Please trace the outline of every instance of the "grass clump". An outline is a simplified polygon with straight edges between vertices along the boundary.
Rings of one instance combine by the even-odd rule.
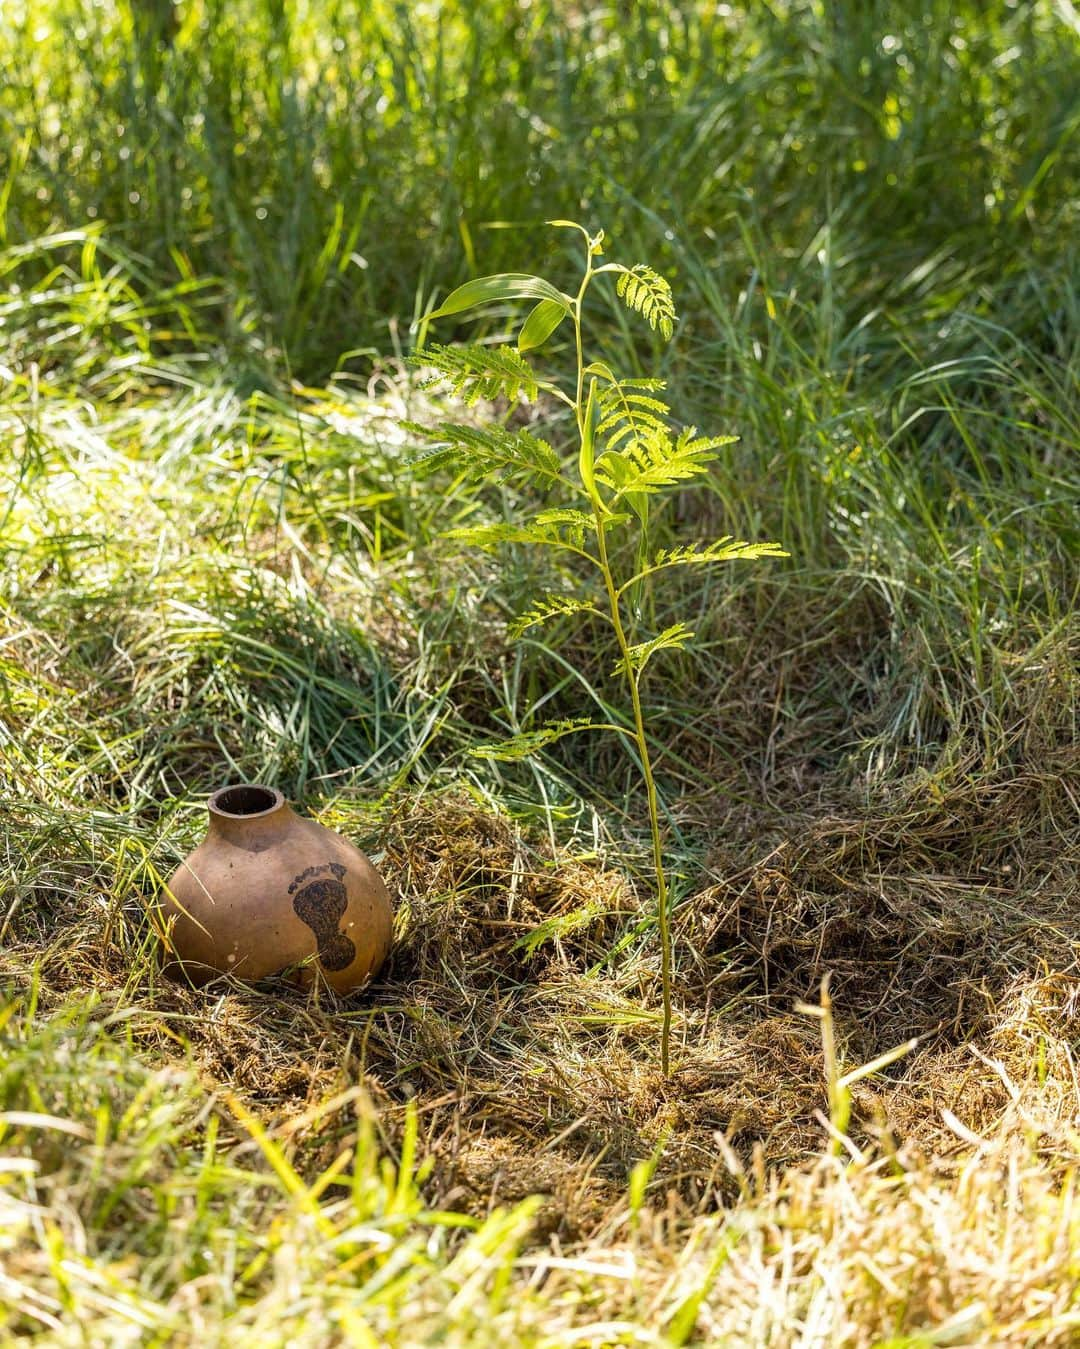
[[[1077,349],[1075,35],[1061,6],[781,7],[616,11],[491,5],[485,12],[193,5],[170,13],[65,3],[23,6],[4,29],[0,386],[0,1326],[39,1343],[415,1344],[1061,1344],[1077,1339],[1077,789]],[[603,362],[636,375],[658,363],[678,419],[738,429],[723,468],[649,516],[656,549],[728,535],[782,539],[793,557],[754,575],[684,568],[650,598],[650,631],[685,621],[697,640],[651,671],[646,732],[661,797],[671,895],[673,1073],[661,1073],[658,954],[637,766],[609,738],[586,732],[509,763],[470,752],[562,719],[613,722],[609,654],[573,613],[514,636],[545,574],[522,548],[463,559],[447,531],[505,524],[542,505],[535,477],[475,482],[445,463],[418,477],[410,422],[533,437],[563,471],[578,447],[563,404],[435,398],[404,373],[408,324],[454,282],[515,263],[522,237],[480,224],[589,213],[610,223],[622,255],[652,258],[679,293],[678,340],[668,349],[612,295],[585,303]],[[274,983],[192,990],[161,979],[149,910],[160,881],[200,836],[204,795],[230,777],[267,781],[372,852],[398,899],[395,955],[365,996],[339,1003]],[[488,352],[509,336],[498,304],[479,338]],[[544,273],[562,286],[574,267],[555,245]],[[551,333],[552,372],[571,359]]]

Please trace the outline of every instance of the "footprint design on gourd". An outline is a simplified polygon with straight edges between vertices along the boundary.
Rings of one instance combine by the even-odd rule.
[[[345,867],[340,864],[332,863],[310,868],[295,878],[289,889],[290,894],[296,892],[293,899],[293,911],[312,930],[316,939],[318,960],[327,971],[335,972],[346,969],[355,959],[356,949],[352,940],[339,930],[339,923],[348,906],[348,896],[343,882]],[[330,876],[319,876],[323,872],[330,872]]]

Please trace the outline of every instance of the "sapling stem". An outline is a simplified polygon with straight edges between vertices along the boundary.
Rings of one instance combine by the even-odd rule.
[[[654,495],[703,475],[732,437],[700,437],[694,427],[673,432],[670,408],[655,396],[663,381],[618,378],[606,363],[584,361],[583,302],[595,275],[615,274],[617,296],[667,339],[673,336],[676,312],[668,283],[645,264],[593,263],[603,251],[603,231],[594,236],[576,222],[549,222],[580,231],[586,243],[585,267],[575,296],[565,293],[541,277],[516,272],[481,278],[457,288],[422,322],[524,298],[535,302],[519,333],[517,346],[431,347],[417,352],[415,362],[433,367],[468,402],[500,395],[531,400],[546,392],[573,409],[578,436],[577,477],[553,447],[530,432],[442,423],[436,428],[410,427],[435,444],[421,460],[431,468],[452,467],[487,478],[524,480],[556,492],[556,507],[545,507],[523,520],[468,526],[451,531],[449,537],[489,550],[506,543],[533,544],[589,561],[602,575],[609,613],[566,589],[540,598],[513,626],[517,634],[562,615],[588,613],[610,621],[619,657],[614,670],[626,680],[633,716],[633,729],[576,719],[522,731],[509,740],[476,748],[473,752],[494,759],[518,760],[575,731],[609,729],[636,744],[649,818],[661,950],[662,990],[661,1070],[666,1077],[671,1067],[672,959],[669,894],[660,822],[660,806],[642,708],[641,678],[648,661],[661,650],[683,648],[695,635],[682,623],[675,623],[643,643],[632,641],[623,618],[621,600],[626,594],[636,615],[635,595],[647,576],[673,568],[785,555],[775,543],[751,543],[731,538],[661,550],[650,560],[646,554],[650,501]],[[542,380],[523,354],[540,346],[568,319],[573,326],[576,363],[573,397],[552,381]],[[635,574],[619,583],[612,568],[608,532],[619,532],[637,542]],[[591,509],[577,509],[583,495]]]
[[[592,489],[589,494],[596,526],[598,558],[608,600],[612,624],[632,705],[636,741],[646,793],[651,836],[661,948],[662,1003],[661,1070],[665,1077],[670,1073],[670,1044],[672,1013],[672,952],[667,879],[664,864],[659,815],[659,802],[645,727],[638,679],[635,673],[620,608],[619,598],[621,591],[616,585],[607,550],[605,516],[609,513],[596,490]],[[583,443],[587,434],[583,402],[584,370],[581,312],[584,297],[594,273],[592,240],[588,240],[585,274],[574,302],[573,318],[577,363],[575,410],[579,436]]]

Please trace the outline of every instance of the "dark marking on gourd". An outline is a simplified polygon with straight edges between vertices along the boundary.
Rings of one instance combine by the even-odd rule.
[[[328,872],[339,881],[343,881],[346,870],[344,865],[337,863],[330,863],[310,867],[296,876],[289,887],[288,892],[291,895],[306,881],[312,877]]]
[[[289,888],[289,895],[294,894],[293,911],[312,931],[316,938],[318,959],[324,968],[332,972],[345,970],[356,957],[356,945],[338,928],[349,904],[343,880],[346,868],[341,864],[331,863],[309,868],[295,877]]]

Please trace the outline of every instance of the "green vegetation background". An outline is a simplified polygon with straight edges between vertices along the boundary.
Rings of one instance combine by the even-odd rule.
[[[740,4],[458,3],[18,0],[0,22],[0,920],[7,1246],[6,1330],[62,1338],[80,1317],[102,1341],[336,1342],[635,1342],[635,1335],[752,1343],[795,1343],[813,1311],[835,1344],[928,1343],[941,1325],[1002,1345],[1075,1328],[1078,1273],[1061,1189],[1076,1139],[1021,1153],[1036,1199],[1005,1211],[990,1161],[983,1189],[911,1163],[908,1192],[825,1170],[769,1194],[750,1177],[816,1156],[825,1090],[816,1028],[791,1010],[830,971],[847,1065],[926,1035],[882,1100],[931,1156],[956,1152],[941,1106],[990,1131],[1016,1103],[994,1070],[957,1066],[969,1041],[1054,1108],[1018,1148],[1065,1126],[1075,1029],[1078,573],[1080,550],[1080,21],[1072,4],[794,0]],[[513,646],[505,630],[540,577],[512,550],[495,562],[459,559],[439,537],[449,527],[514,511],[517,499],[446,476],[419,481],[401,421],[433,410],[403,372],[412,321],[465,278],[502,269],[574,274],[552,216],[604,227],[620,260],[649,262],[672,280],[681,319],[673,344],[661,347],[599,292],[588,315],[603,357],[623,371],[664,375],[679,419],[740,437],[702,493],[680,497],[656,527],[657,545],[722,534],[781,539],[792,557],[656,594],[642,622],[687,621],[701,642],[648,675],[673,854],[682,1078],[661,1091],[653,1072],[656,967],[635,776],[617,749],[584,741],[511,769],[470,758],[476,742],[608,706],[611,663],[586,625]],[[226,776],[268,779],[382,855],[401,899],[396,963],[364,1008],[313,1009],[283,990],[230,995],[214,1008],[157,980],[146,900],[201,832],[200,798]],[[1056,1251],[1039,1308],[988,1245],[1024,1213],[1010,1249]],[[464,1197],[439,1148],[460,1128],[491,1163]],[[516,1251],[553,1233],[581,1267],[548,1266],[542,1292]],[[555,1199],[505,1214],[500,1164]],[[729,1147],[728,1190],[694,1170]],[[351,1095],[363,1064],[381,1123]],[[838,1197],[849,1184],[867,1201],[858,1223]],[[886,1273],[866,1292],[864,1252]],[[445,1160],[416,1175],[414,1148]],[[526,1169],[550,1154],[562,1180]],[[553,408],[544,434],[570,439]]]

